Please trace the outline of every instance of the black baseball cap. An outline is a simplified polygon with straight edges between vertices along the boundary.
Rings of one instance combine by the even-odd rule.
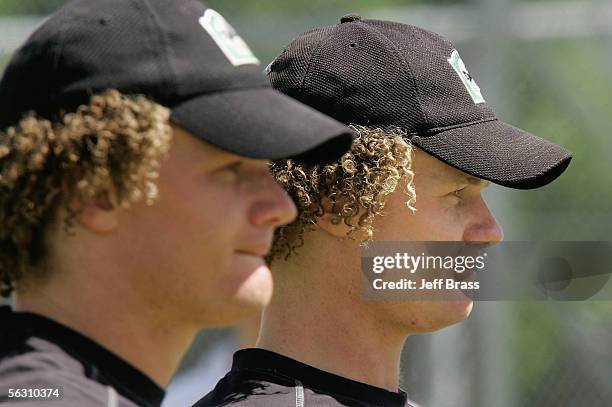
[[[347,124],[382,127],[397,126],[405,130],[415,145],[448,164],[474,176],[511,188],[530,189],[545,185],[557,178],[569,165],[571,153],[563,148],[499,120],[485,101],[475,80],[468,72],[458,52],[448,40],[438,34],[410,25],[382,20],[366,20],[357,15],[352,14],[342,17],[340,24],[312,29],[296,37],[267,68],[269,79],[275,88]]]
[[[346,126],[272,89],[257,60],[246,44],[221,15],[200,1],[193,0],[75,0],[69,2],[44,22],[12,57],[0,83],[0,130],[16,124],[25,113],[33,110],[39,116],[54,120],[88,102],[92,95],[113,88],[125,94],[142,94],[171,109],[171,122],[216,146],[243,156],[270,159],[293,157],[314,162],[325,162],[337,158],[350,148],[352,134]]]

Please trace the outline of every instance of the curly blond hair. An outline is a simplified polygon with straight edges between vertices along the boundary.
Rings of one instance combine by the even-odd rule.
[[[26,114],[18,124],[0,133],[0,293],[7,297],[15,288],[15,284],[23,278],[25,272],[42,272],[35,269],[46,255],[45,232],[55,220],[60,205],[66,209],[65,229],[69,228],[85,202],[101,194],[112,193],[119,205],[125,207],[142,200],[151,205],[158,195],[155,181],[158,176],[161,157],[168,151],[172,134],[168,110],[142,96],[126,96],[115,90],[109,90],[91,98],[90,104],[79,106],[76,112],[65,114],[60,122],[54,123],[30,113]]]
[[[405,132],[398,128],[374,128],[352,125],[351,128],[357,136],[351,149],[336,162],[324,166],[306,167],[289,160],[274,163],[271,167],[272,172],[276,179],[292,198],[298,209],[298,216],[295,221],[276,230],[273,247],[267,259],[270,263],[279,258],[288,259],[293,252],[304,244],[304,236],[306,232],[314,230],[317,218],[327,211],[332,213],[332,223],[337,224],[344,222],[349,228],[348,238],[364,242],[372,239],[374,234],[373,221],[376,216],[382,214],[387,196],[396,190],[401,183],[406,196],[406,204],[413,212],[416,195],[413,183],[414,174],[411,169],[412,159],[412,146],[407,139]]]

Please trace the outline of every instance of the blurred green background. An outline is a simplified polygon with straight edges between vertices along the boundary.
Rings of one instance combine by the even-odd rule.
[[[516,191],[492,186],[487,194],[490,205],[504,227],[506,240],[612,240],[612,0],[527,1],[501,0],[444,1],[360,0],[325,1],[321,0],[211,0],[207,3],[223,14],[246,40],[265,66],[296,35],[314,26],[335,24],[344,13],[356,12],[368,18],[391,19],[421,26],[449,37],[460,51],[472,75],[477,79],[485,97],[501,119],[573,150],[574,158],[566,173],[551,185],[535,191]],[[413,399],[425,406],[481,407],[528,406],[612,406],[612,302],[550,303],[489,303],[477,303],[468,322],[433,334],[416,336],[409,339],[403,356],[403,384]],[[5,65],[11,53],[48,14],[65,2],[59,0],[0,0],[0,69]],[[197,375],[202,355],[233,339],[233,330],[204,331],[186,359],[177,379]],[[193,390],[201,394],[204,390],[199,386]],[[167,405],[180,402],[174,397]]]

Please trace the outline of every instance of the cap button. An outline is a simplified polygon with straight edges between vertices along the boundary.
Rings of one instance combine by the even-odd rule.
[[[355,14],[351,13],[353,14],[348,14],[344,16],[341,17],[340,22],[342,23],[346,23],[350,22],[359,21],[361,20],[361,16],[357,14]]]

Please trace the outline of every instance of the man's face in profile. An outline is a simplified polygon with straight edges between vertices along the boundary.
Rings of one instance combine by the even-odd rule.
[[[398,190],[391,194],[385,205],[385,216],[379,218],[375,221],[376,231],[375,236],[376,240],[448,241],[479,242],[497,242],[503,239],[503,231],[488,208],[482,196],[483,189],[488,186],[488,182],[472,176],[452,167],[419,149],[415,149],[412,165],[415,175],[414,181],[417,197],[415,206],[418,210],[413,214],[406,208],[404,196]]]
[[[374,223],[376,241],[438,241],[477,242],[500,242],[503,238],[503,231],[488,208],[482,196],[483,190],[489,183],[452,167],[419,149],[414,149],[412,166],[415,174],[414,181],[417,199],[414,205],[417,210],[413,214],[405,205],[405,194],[397,190],[388,197],[385,208],[385,215],[377,218]],[[392,321],[409,330],[419,332],[436,330],[460,321],[468,316],[472,308],[472,301],[460,292],[447,293],[452,300],[388,302],[375,302],[372,306]]]
[[[421,150],[414,148],[412,166],[416,196],[416,212],[412,212],[406,205],[407,194],[399,187],[387,197],[383,215],[376,217],[374,221],[374,241],[406,241],[425,242],[432,241],[481,242],[496,243],[503,239],[502,229],[488,208],[481,194],[489,182],[478,179],[452,167]],[[464,295],[459,289],[443,292],[443,300],[369,301],[366,306],[368,312],[373,313],[376,320],[395,326],[403,332],[422,332],[433,331],[458,322],[466,318],[472,309],[472,300]],[[359,269],[358,261],[360,254],[360,249],[355,241],[345,240],[348,249],[337,255],[339,264],[351,264],[352,266],[339,268],[336,272],[341,273],[333,279],[341,284],[352,281],[350,293],[356,301],[363,302],[361,287],[361,274],[355,272],[355,268]],[[425,278],[433,278],[433,274],[418,275]]]
[[[160,199],[152,206],[139,205],[120,213],[115,256],[121,256],[131,271],[127,277],[140,294],[159,304],[159,310],[171,310],[181,316],[179,320],[193,319],[194,325],[214,326],[233,322],[258,310],[269,301],[272,293],[272,281],[270,272],[263,259],[270,248],[275,227],[290,222],[295,216],[295,207],[284,191],[277,185],[269,172],[267,161],[244,158],[219,149],[178,128],[174,128],[174,135],[168,159],[162,162],[159,181]]]

